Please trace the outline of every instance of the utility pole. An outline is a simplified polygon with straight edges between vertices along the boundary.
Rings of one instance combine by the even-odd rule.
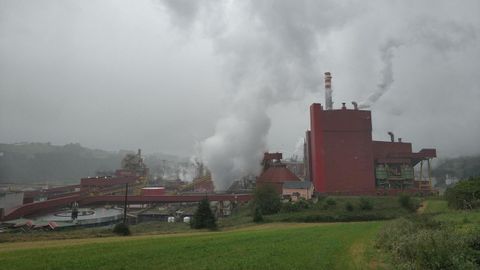
[[[124,207],[124,211],[123,222],[126,226],[127,210],[127,204],[128,188],[128,183],[126,183],[125,192]]]

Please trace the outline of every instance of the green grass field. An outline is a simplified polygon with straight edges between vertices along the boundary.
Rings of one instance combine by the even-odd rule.
[[[371,248],[371,244],[382,222],[359,222],[357,223],[311,224],[287,224],[281,223],[260,225],[226,232],[206,232],[159,236],[115,237],[98,239],[66,240],[46,242],[10,243],[0,245],[0,264],[3,269],[360,269],[375,268],[374,252]]]
[[[427,200],[426,203],[425,213],[434,215],[435,220],[448,223],[457,227],[471,227],[480,224],[480,209],[468,210],[456,210],[448,208],[446,200]]]

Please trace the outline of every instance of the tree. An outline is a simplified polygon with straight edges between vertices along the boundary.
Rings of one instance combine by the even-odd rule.
[[[113,231],[115,234],[120,235],[127,236],[131,234],[129,227],[125,223],[121,222],[123,223],[119,223],[114,226]]]
[[[253,221],[257,223],[262,222],[264,221],[263,216],[260,209],[257,207],[255,207],[253,217]]]
[[[191,227],[196,229],[209,228],[207,229],[213,230],[217,228],[216,220],[214,215],[210,207],[210,204],[207,198],[205,197],[199,204],[197,209],[194,215],[191,223]]]
[[[453,208],[460,209],[471,209],[480,207],[480,177],[472,177],[467,180],[463,180],[459,182],[453,187],[447,189],[445,195],[449,206]]]
[[[281,200],[279,195],[275,189],[270,185],[264,185],[256,188],[254,195],[253,205],[254,209],[258,208],[261,213],[265,215],[274,214],[280,211],[281,205]]]

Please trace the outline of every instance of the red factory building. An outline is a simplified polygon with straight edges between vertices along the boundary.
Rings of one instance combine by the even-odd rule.
[[[371,111],[359,109],[356,103],[352,102],[353,108],[347,108],[344,103],[341,109],[333,109],[331,97],[331,75],[327,71],[325,78],[326,96],[325,109],[321,104],[315,103],[310,106],[310,129],[306,134],[305,153],[306,179],[312,181],[316,192],[332,194],[394,194],[400,192],[406,192],[429,193],[433,192],[430,176],[430,160],[436,156],[436,149],[423,149],[418,152],[413,152],[411,143],[394,140],[394,135],[390,132],[391,141],[372,141],[372,120]],[[425,161],[427,166],[423,166]]]

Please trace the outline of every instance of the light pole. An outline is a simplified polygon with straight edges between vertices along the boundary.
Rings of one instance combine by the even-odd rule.
[[[123,222],[126,226],[127,210],[127,200],[128,196],[127,198],[128,192],[128,181],[126,184],[125,192],[124,207],[124,211]]]

